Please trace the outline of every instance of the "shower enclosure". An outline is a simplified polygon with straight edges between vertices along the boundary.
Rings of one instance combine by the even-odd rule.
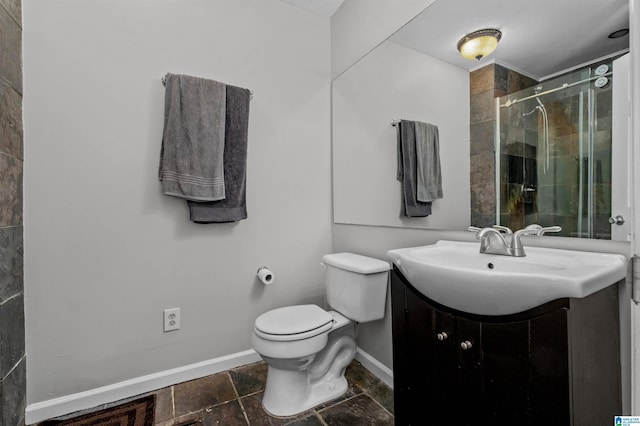
[[[543,82],[529,88],[496,99],[496,187],[497,223],[515,230],[534,223],[544,226],[560,225],[563,230],[559,235],[577,237],[611,239],[610,219],[611,215],[612,73],[612,61],[591,65]]]

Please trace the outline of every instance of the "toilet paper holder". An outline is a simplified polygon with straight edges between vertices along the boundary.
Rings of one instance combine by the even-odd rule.
[[[268,285],[272,283],[274,279],[274,274],[269,268],[265,266],[262,266],[258,268],[257,273],[257,277],[263,284]]]

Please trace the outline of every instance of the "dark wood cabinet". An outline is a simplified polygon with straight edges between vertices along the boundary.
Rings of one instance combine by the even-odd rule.
[[[391,279],[395,416],[396,425],[467,425],[490,424],[598,426],[611,423],[614,416],[621,414],[620,346],[617,286],[613,285],[582,299],[559,299],[527,311],[511,315],[489,316],[470,314],[441,305],[418,292],[395,267]]]

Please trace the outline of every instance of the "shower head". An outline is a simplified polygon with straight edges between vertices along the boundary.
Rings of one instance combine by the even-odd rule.
[[[541,85],[535,87],[534,90],[535,95],[539,95],[542,92],[543,88]],[[539,97],[536,97],[536,101],[538,102],[539,106],[540,107],[544,109],[544,106]]]

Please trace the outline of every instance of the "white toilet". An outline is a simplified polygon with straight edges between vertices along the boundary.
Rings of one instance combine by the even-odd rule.
[[[297,305],[271,310],[259,316],[255,321],[252,339],[253,347],[268,365],[266,387],[263,399],[263,408],[274,416],[291,416],[343,395],[349,387],[343,373],[354,357],[356,350],[356,322],[372,321],[384,318],[389,265],[384,261],[351,253],[338,253],[323,256],[323,262],[326,267],[325,275],[327,302],[333,310],[327,311],[315,305]]]

